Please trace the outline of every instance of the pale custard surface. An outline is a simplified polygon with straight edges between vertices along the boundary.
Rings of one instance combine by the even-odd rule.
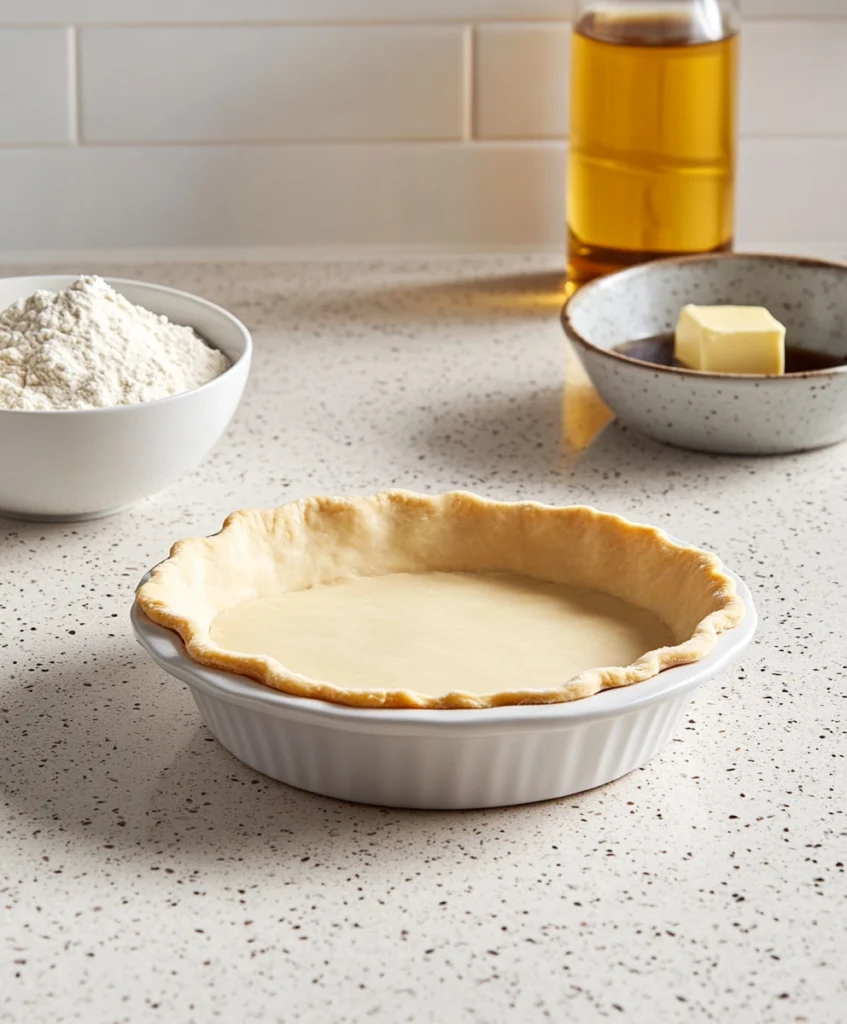
[[[479,693],[520,688],[556,687],[589,668],[630,665],[646,652],[674,643],[668,628],[649,612],[600,592],[513,575],[435,572],[418,574],[402,573],[346,579],[333,584],[257,598],[218,613],[211,626],[211,641],[228,651],[273,657],[293,673],[352,689],[409,689],[434,697],[456,690]]]

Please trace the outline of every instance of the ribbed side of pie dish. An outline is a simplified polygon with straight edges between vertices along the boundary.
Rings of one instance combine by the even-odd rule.
[[[499,503],[461,491],[431,497],[404,491],[387,491],[366,498],[312,497],[271,510],[248,510],[232,513],[216,536],[179,541],[137,592],[138,605],[152,621],[179,633],[189,657],[198,664],[245,675],[283,693],[361,707],[456,709],[565,702],[650,679],[668,668],[701,660],[714,648],[718,635],[742,622],[744,606],[718,559],[705,551],[675,543],[660,530],[585,506],[552,507],[530,502]],[[345,689],[328,680],[314,680],[291,671],[274,658],[241,654],[220,648],[209,638],[212,621],[222,610],[255,598],[304,589],[349,577],[432,572],[504,572],[598,590],[650,611],[669,627],[676,643],[647,653],[630,665],[591,669],[552,688],[533,688],[531,679],[517,681],[514,688],[485,695],[455,690],[436,698],[405,689]]]

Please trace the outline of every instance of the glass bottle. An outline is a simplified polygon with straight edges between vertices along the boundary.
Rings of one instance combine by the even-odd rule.
[[[578,4],[572,42],[570,135],[567,188],[568,277],[575,285],[626,266],[661,256],[729,250],[733,243],[737,68],[739,16],[738,0],[581,0]]]

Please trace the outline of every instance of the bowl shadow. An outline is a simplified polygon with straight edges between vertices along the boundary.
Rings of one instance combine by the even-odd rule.
[[[469,272],[457,264],[457,277],[439,281],[402,281],[402,275],[415,270],[407,265],[394,270],[386,283],[368,289],[358,278],[348,291],[340,287],[301,300],[296,294],[285,299],[284,311],[287,316],[319,316],[330,321],[367,320],[374,323],[447,322],[515,317],[551,319],[557,317],[565,301],[565,278],[562,270],[530,270],[515,273],[499,274],[476,269]]]
[[[530,497],[533,486],[545,494],[545,487],[609,484],[604,489],[619,490],[626,479],[652,491],[663,490],[669,480],[682,474],[717,473],[722,479],[750,474],[755,468],[761,473],[778,472],[788,456],[740,456],[698,452],[662,444],[608,416],[596,396],[591,403],[579,389],[557,386],[484,394],[443,402],[429,410],[426,421],[405,421],[400,432],[408,449],[419,454],[428,470],[472,490],[511,485]]]

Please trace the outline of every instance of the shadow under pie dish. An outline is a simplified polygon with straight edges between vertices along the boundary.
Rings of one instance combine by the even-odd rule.
[[[180,634],[188,658],[198,665],[248,677],[282,694],[366,709],[452,710],[566,703],[648,680],[673,667],[693,664],[711,655],[721,634],[740,626],[746,609],[733,580],[713,554],[673,541],[662,531],[587,507],[495,502],[459,491],[432,497],[391,490],[370,497],[306,499],[272,510],[234,512],[215,536],[179,541],[139,588],[136,606],[154,623]]]

